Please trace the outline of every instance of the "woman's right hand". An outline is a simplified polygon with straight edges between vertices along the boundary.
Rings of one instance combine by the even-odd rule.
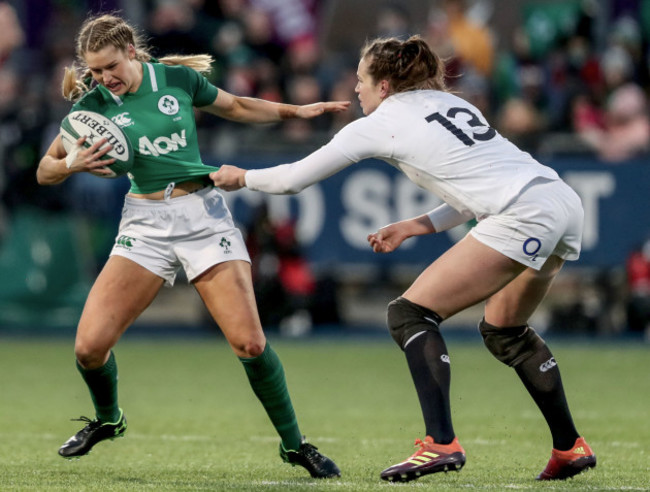
[[[79,172],[90,172],[98,176],[109,175],[112,173],[103,167],[115,162],[114,158],[104,160],[100,159],[112,148],[104,138],[87,148],[82,147],[87,137],[80,137],[69,153],[66,151],[60,134],[55,137],[47,151],[40,161],[36,173],[37,182],[41,185],[54,185],[62,183],[73,174]]]
[[[209,174],[209,178],[213,181],[214,186],[222,189],[226,191],[236,191],[246,186],[245,177],[246,170],[230,165],[222,165],[219,170]]]
[[[65,158],[66,167],[73,172],[90,172],[97,175],[110,175],[111,171],[103,167],[115,163],[115,158],[105,159],[101,158],[113,148],[104,137],[86,149],[83,145],[86,140],[86,135],[79,138],[74,146]]]

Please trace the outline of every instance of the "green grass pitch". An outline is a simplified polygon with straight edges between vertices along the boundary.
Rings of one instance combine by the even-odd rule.
[[[467,453],[467,464],[460,473],[434,474],[406,484],[386,484],[379,479],[380,470],[410,455],[415,437],[424,437],[417,399],[403,356],[386,335],[386,339],[346,340],[315,338],[300,341],[270,340],[283,361],[301,429],[312,443],[337,462],[343,472],[340,480],[313,481],[303,469],[283,464],[277,454],[278,438],[248,385],[241,365],[221,338],[197,340],[126,338],[115,349],[119,367],[121,403],[130,423],[125,438],[98,444],[91,454],[78,461],[66,461],[56,454],[61,443],[82,427],[69,419],[84,415],[92,416],[90,399],[73,363],[72,340],[0,339],[0,491],[236,491],[308,490],[313,491],[438,490],[619,490],[650,490],[650,346],[628,344],[582,343],[551,339],[549,343],[559,363],[576,425],[597,453],[598,467],[565,482],[540,483],[533,480],[547,462],[552,447],[546,425],[512,370],[495,361],[478,341],[449,340],[452,367],[452,406],[456,432]]]

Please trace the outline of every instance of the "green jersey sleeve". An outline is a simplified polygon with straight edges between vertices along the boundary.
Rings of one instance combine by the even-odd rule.
[[[214,102],[218,93],[218,89],[206,79],[207,78],[193,69],[182,65],[172,66],[167,68],[167,78],[168,84],[173,86],[182,87],[186,92],[192,96],[194,106],[199,107],[208,105]]]

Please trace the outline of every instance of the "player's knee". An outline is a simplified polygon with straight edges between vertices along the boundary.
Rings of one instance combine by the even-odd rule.
[[[527,325],[503,328],[497,327],[488,323],[483,318],[479,324],[479,330],[488,349],[498,360],[509,366],[513,367],[518,365],[537,353],[540,348],[545,346],[545,342],[532,328]]]
[[[237,340],[231,340],[230,343],[233,350],[238,357],[251,358],[260,356],[264,351],[266,344],[266,340],[258,337],[252,337],[252,338]]]
[[[86,369],[95,369],[104,365],[107,355],[111,348],[100,347],[92,344],[86,344],[78,342],[75,345],[75,356],[80,366]]]
[[[265,346],[265,342],[252,341],[245,345],[245,351],[247,357],[257,357],[261,355],[264,351]]]
[[[387,323],[391,336],[399,346],[403,349],[410,338],[417,333],[428,330],[433,330],[438,331],[439,323],[443,320],[436,312],[414,303],[402,297],[398,298],[390,302],[387,309]]]

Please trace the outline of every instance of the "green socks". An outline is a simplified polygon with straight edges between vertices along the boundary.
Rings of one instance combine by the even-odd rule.
[[[257,357],[249,358],[239,358],[243,364],[250,383],[254,392],[262,404],[281,438],[285,449],[292,450],[298,450],[301,443],[301,435],[286,383],[283,367],[279,358],[267,342],[264,352]]]
[[[240,358],[254,392],[262,404],[281,438],[285,449],[292,450],[299,449],[301,442],[301,435],[286,383],[283,367],[277,355],[267,342],[264,352],[260,356],[252,358]],[[77,367],[89,389],[98,419],[103,422],[116,422],[120,417],[120,410],[118,406],[117,385],[118,378],[117,367],[112,351],[105,365],[97,369],[85,370],[77,363]]]
[[[76,365],[90,391],[91,396],[96,412],[96,416],[101,422],[114,423],[120,418],[121,413],[118,406],[117,385],[118,378],[117,367],[113,353],[111,352],[108,360],[105,365],[96,369],[85,370],[76,360]]]

